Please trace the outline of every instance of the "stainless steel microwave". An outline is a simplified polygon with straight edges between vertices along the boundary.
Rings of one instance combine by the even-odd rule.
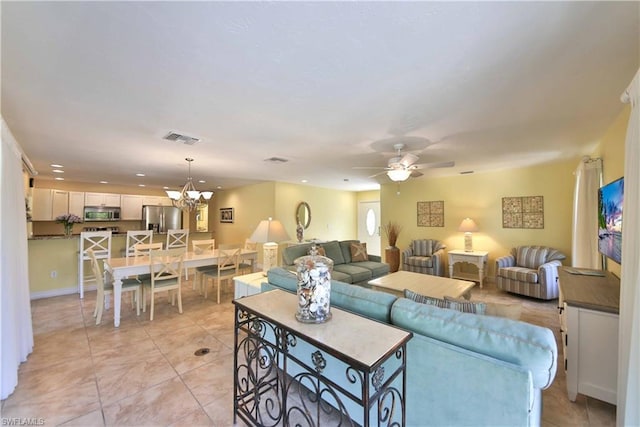
[[[84,206],[84,221],[120,221],[120,207],[114,207],[92,206]]]

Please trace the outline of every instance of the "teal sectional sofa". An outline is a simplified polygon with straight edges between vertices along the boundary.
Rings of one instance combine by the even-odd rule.
[[[557,345],[552,331],[547,328],[509,319],[461,312],[418,303],[411,300],[337,281],[332,281],[331,298],[332,307],[338,307],[372,319],[412,331],[414,335],[407,347],[407,364],[406,413],[408,426],[540,426],[542,414],[542,390],[550,386],[555,378],[557,366]],[[297,282],[296,276],[284,268],[274,268],[268,271],[267,282],[262,283],[262,292],[276,289],[296,292]]]
[[[312,245],[323,248],[327,257],[333,260],[334,264],[332,278],[346,283],[361,285],[367,287],[370,280],[389,274],[390,268],[389,264],[383,263],[380,256],[368,255],[367,261],[353,262],[351,254],[351,243],[361,243],[357,240],[345,240],[343,241],[332,241],[320,243],[304,243],[286,247],[282,252],[283,267],[291,271],[295,271],[295,267],[294,263],[297,258],[308,255]]]

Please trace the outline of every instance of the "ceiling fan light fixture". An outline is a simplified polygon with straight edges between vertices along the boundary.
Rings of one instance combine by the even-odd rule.
[[[404,181],[408,179],[411,175],[411,171],[406,169],[395,169],[387,171],[388,178],[389,177],[392,181],[399,182]]]

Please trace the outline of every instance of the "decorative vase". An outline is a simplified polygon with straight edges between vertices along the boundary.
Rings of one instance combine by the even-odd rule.
[[[73,224],[71,223],[66,223],[68,224],[64,224],[64,235],[67,237],[71,236],[73,227]]]
[[[329,258],[318,255],[314,244],[311,249],[309,256],[300,257],[295,260],[298,281],[297,285],[298,307],[296,314],[296,319],[301,322],[306,323],[322,323],[331,319],[330,304],[331,278],[331,274],[333,267],[333,261]]]
[[[390,273],[396,272],[399,270],[400,258],[400,253],[399,249],[395,246],[390,246],[385,249],[385,260],[390,266]]]
[[[296,236],[299,243],[303,243],[302,242],[304,238],[304,229],[301,223],[299,222],[297,223],[296,232]]]

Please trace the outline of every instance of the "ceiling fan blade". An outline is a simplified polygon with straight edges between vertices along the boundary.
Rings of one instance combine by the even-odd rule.
[[[404,168],[407,168],[412,165],[417,161],[420,159],[417,155],[410,153],[405,153],[399,162]]]
[[[386,167],[368,167],[364,166],[366,167],[352,167],[352,169],[363,170],[387,170],[390,168]]]
[[[414,167],[421,169],[443,168],[444,168],[456,166],[454,161],[446,161],[448,162],[428,163],[424,164],[414,165]]]
[[[386,175],[387,171],[386,170],[381,172],[380,172],[370,176],[367,178],[374,178],[378,176],[385,175]]]
[[[417,170],[413,170],[411,173],[410,177],[415,178],[417,178],[424,175],[423,173]]]

